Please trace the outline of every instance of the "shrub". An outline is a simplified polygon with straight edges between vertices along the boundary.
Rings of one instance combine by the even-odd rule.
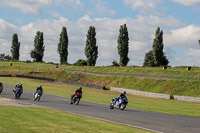
[[[114,60],[112,62],[112,66],[120,66],[118,62]]]
[[[73,65],[78,66],[87,66],[87,62],[85,60],[79,59],[78,61],[73,64]]]
[[[26,63],[31,63],[31,61],[30,60],[26,60]]]

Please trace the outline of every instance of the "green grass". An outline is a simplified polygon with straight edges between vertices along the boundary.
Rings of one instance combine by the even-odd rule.
[[[187,116],[200,117],[200,103],[184,102],[185,101],[167,100],[161,99],[142,97],[128,94],[127,96],[129,100],[128,106],[126,107],[130,108],[134,108],[142,110],[157,112],[165,113],[169,114],[182,115]],[[38,85],[42,84],[44,89],[44,93],[52,94],[54,95],[66,97],[70,97],[71,95],[79,86],[70,85],[57,83],[47,82],[36,80],[25,79],[19,78],[6,78],[0,77],[0,79],[3,83],[7,84],[14,85],[18,82],[22,83],[24,88],[28,89],[35,90]],[[100,103],[108,105],[110,101],[113,97],[117,97],[121,93],[117,92],[116,92],[101,90],[91,88],[83,87],[83,96],[82,100]]]
[[[60,65],[61,68],[67,68],[71,70],[80,70],[79,72],[59,70],[55,69],[55,64],[35,63],[13,62],[13,67],[9,66],[10,62],[0,62],[0,74],[13,74],[11,75],[19,74],[35,76],[41,77],[45,77],[62,80],[69,80],[73,81],[86,83],[106,86],[106,88],[115,87],[125,88],[150,92],[161,93],[175,95],[189,96],[200,97],[200,82],[193,79],[200,79],[200,68],[194,68],[190,71],[186,70],[186,68],[173,68],[169,67],[168,69],[164,70],[160,67],[152,67],[154,68],[148,67],[104,67],[100,66],[96,67],[88,66],[74,66]],[[94,73],[94,72],[101,75],[96,75],[85,73],[85,71],[89,72]],[[122,73],[117,76],[112,76],[111,77],[112,73]],[[143,78],[143,74],[149,75],[149,78]],[[111,75],[104,75],[104,73],[111,73]],[[179,79],[179,80],[168,80],[171,79],[175,79]],[[169,78],[169,79],[163,79],[163,77]],[[135,74],[140,74],[134,77]],[[128,75],[126,78],[124,74]],[[185,80],[180,80],[180,79],[187,79]]]
[[[7,133],[38,133],[36,132],[45,133],[65,133],[69,132],[78,133],[118,133],[116,132],[123,133],[148,133],[150,132],[144,130],[138,129],[131,127],[126,126],[107,122],[100,120],[95,119],[76,115],[57,110],[42,108],[20,107],[4,106],[0,106],[0,118],[1,122],[0,127],[0,132]]]
[[[95,67],[91,66],[73,66],[61,65],[60,68],[65,68],[77,70],[92,72],[100,72],[119,73],[126,73],[130,74],[131,73],[141,74],[158,75],[169,75],[169,77],[174,76],[184,76],[199,77],[200,75],[200,68],[196,67],[192,68],[189,72],[186,68],[188,67],[169,67],[166,69],[164,71],[162,67],[105,67],[99,66]]]

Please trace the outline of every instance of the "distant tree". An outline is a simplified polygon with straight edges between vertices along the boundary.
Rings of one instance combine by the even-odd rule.
[[[20,42],[18,42],[18,35],[17,34],[13,34],[12,40],[11,51],[12,59],[15,60],[19,60],[19,56],[20,56],[19,52],[20,48]]]
[[[9,55],[6,55],[4,58],[5,61],[11,61],[12,59],[13,58]]]
[[[12,57],[10,55],[0,54],[0,61],[11,61],[12,59]]]
[[[118,62],[115,60],[112,61],[112,66],[120,66]]]
[[[164,46],[163,41],[163,32],[159,27],[156,29],[155,38],[153,42],[153,48],[152,53],[153,51],[154,62],[155,66],[168,65],[169,62],[165,55],[163,51]]]
[[[96,36],[95,27],[91,26],[90,25],[88,32],[86,41],[85,54],[87,59],[86,62],[87,60],[87,65],[90,66],[95,66],[97,58],[98,58],[98,46],[96,44]]]
[[[78,61],[73,64],[73,65],[78,66],[87,66],[87,62],[85,60],[79,59]]]
[[[4,61],[5,54],[0,54],[0,61]]]
[[[42,45],[44,45],[43,32],[37,31],[34,41],[34,50],[32,50],[30,54],[31,56],[31,58],[33,58],[35,62],[42,62],[43,60],[44,52],[45,48],[46,47]]]
[[[154,67],[155,66],[154,61],[153,52],[151,49],[149,52],[145,54],[145,58],[144,61],[143,66]]]
[[[122,66],[126,66],[128,64],[129,60],[128,54],[129,50],[129,42],[128,31],[125,23],[124,25],[120,26],[118,39],[117,43],[118,41],[118,53],[120,57],[120,58],[119,64]]]
[[[57,50],[60,56],[60,64],[67,63],[68,51],[68,41],[69,43],[68,38],[67,31],[66,27],[63,27],[61,32],[60,35],[60,40],[59,41]]]

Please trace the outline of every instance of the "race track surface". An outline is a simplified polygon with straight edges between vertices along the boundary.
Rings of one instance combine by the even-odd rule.
[[[126,109],[122,111],[118,109],[115,109],[111,110],[108,105],[106,105],[95,103],[83,101],[80,101],[79,105],[70,105],[69,103],[69,99],[64,97],[60,97],[52,95],[46,94],[44,93],[39,102],[33,101],[33,91],[25,89],[24,88],[24,92],[21,97],[17,100],[29,103],[33,103],[37,105],[60,110],[68,112],[96,118],[108,121],[114,122],[131,126],[136,127],[143,128],[152,131],[156,132],[173,133],[199,133],[200,131],[200,118],[189,117],[173,115],[144,111],[133,109],[126,108]],[[7,98],[14,99],[14,96],[12,92],[14,86],[6,85],[4,83],[4,89],[1,95]]]

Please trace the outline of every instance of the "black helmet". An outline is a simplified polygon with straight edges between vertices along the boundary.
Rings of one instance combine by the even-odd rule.
[[[39,88],[42,88],[42,85],[39,85]]]
[[[126,95],[126,91],[123,91],[122,94]]]
[[[82,91],[82,87],[78,88]]]

